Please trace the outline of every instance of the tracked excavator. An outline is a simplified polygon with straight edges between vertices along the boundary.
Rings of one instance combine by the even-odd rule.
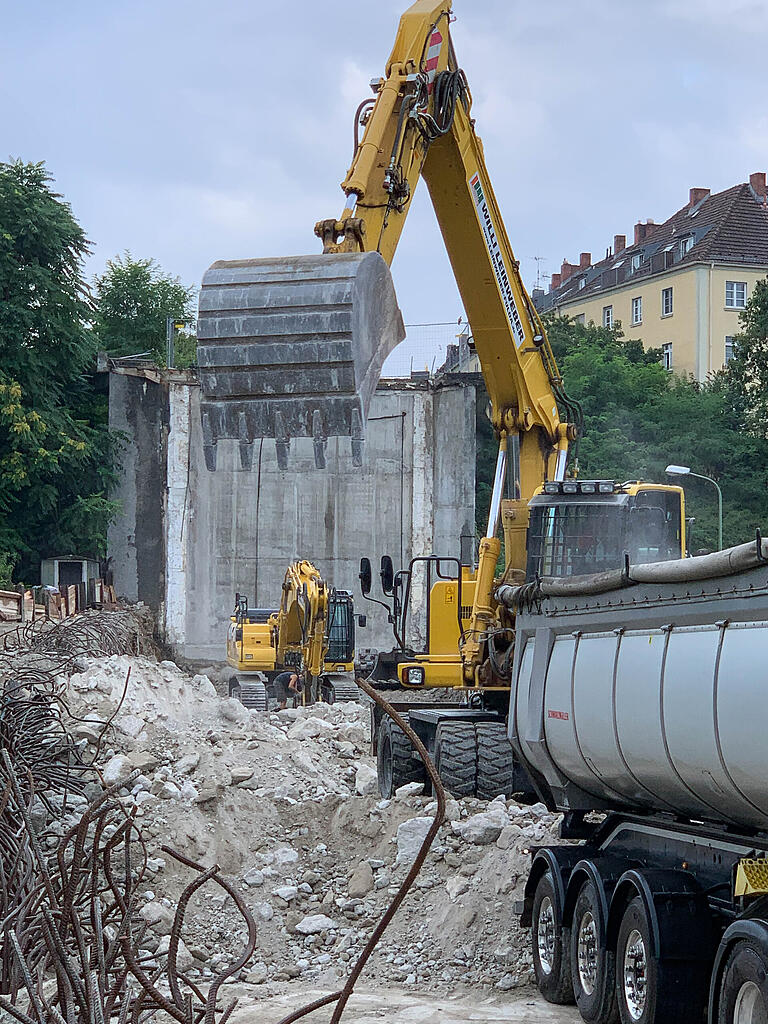
[[[768,1017],[768,752],[761,718],[768,647],[768,546],[758,532],[754,542],[699,558],[685,558],[683,494],[677,487],[578,479],[573,469],[581,417],[565,393],[543,327],[523,287],[491,187],[471,115],[471,95],[450,41],[451,4],[420,0],[404,13],[385,75],[373,83],[374,97],[357,111],[355,157],[344,182],[345,206],[340,218],[319,222],[322,256],[215,264],[206,276],[201,300],[200,343],[203,431],[210,468],[221,440],[238,444],[243,467],[249,467],[254,439],[273,436],[283,464],[295,437],[313,437],[317,466],[323,466],[327,436],[349,435],[353,462],[363,458],[364,423],[378,368],[403,333],[388,270],[419,177],[426,181],[465,306],[489,395],[499,451],[488,525],[475,566],[428,554],[396,573],[389,558],[381,566],[382,586],[398,637],[394,668],[405,687],[448,685],[467,696],[465,706],[410,709],[411,724],[423,737],[452,793],[489,795],[525,786],[551,810],[561,811],[563,845],[535,846],[518,914],[530,931],[534,971],[540,991],[552,1003],[574,1003],[588,1024],[766,1024]],[[424,772],[404,736],[382,722],[378,729],[380,784],[385,791]],[[427,648],[416,652],[407,641],[408,612],[416,569],[427,575],[429,599]],[[360,574],[364,592],[371,593],[371,565],[364,559]],[[498,570],[500,521],[504,536],[504,570]]]
[[[235,671],[229,682],[229,695],[240,699],[244,705],[255,710],[267,710],[271,684],[277,674],[291,667],[304,676],[303,703],[347,701],[358,699],[359,689],[354,681],[355,641],[356,620],[351,592],[329,587],[316,567],[309,560],[298,560],[286,569],[279,608],[275,611],[249,607],[246,595],[237,594],[227,636],[227,661]]]
[[[320,255],[216,262],[205,275],[201,292],[198,337],[203,439],[208,467],[215,470],[220,443],[237,444],[242,468],[250,468],[255,440],[274,437],[279,464],[286,465],[294,438],[312,437],[317,467],[323,468],[328,436],[349,435],[351,462],[361,461],[367,408],[384,359],[404,334],[389,270],[419,179],[425,179],[468,318],[487,388],[499,450],[486,537],[480,542],[477,568],[425,553],[398,572],[383,571],[398,647],[391,662],[399,683],[410,688],[452,687],[473,707],[414,709],[421,732],[449,785],[486,793],[510,786],[511,750],[505,736],[512,647],[512,620],[493,595],[500,551],[499,522],[504,526],[504,581],[521,580],[529,573],[573,572],[587,562],[608,570],[621,564],[626,552],[646,552],[648,558],[680,557],[684,552],[684,513],[682,489],[659,485],[567,478],[569,446],[577,442],[582,414],[566,393],[542,323],[526,291],[494,195],[471,112],[471,93],[450,39],[451,3],[419,0],[403,14],[384,76],[372,82],[373,95],[354,114],[355,152],[342,186],[345,198],[342,215],[315,224],[324,249]],[[418,771],[387,721],[375,723],[382,789],[385,794]],[[407,625],[414,573],[428,573],[427,645],[418,650],[409,642]]]

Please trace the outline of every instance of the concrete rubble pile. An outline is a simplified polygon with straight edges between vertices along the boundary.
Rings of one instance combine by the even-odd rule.
[[[207,675],[187,675],[172,662],[138,657],[114,656],[81,661],[66,683],[72,730],[86,757],[93,753],[104,723],[113,720],[98,752],[105,783],[116,784],[140,772],[122,801],[134,809],[148,845],[150,882],[142,893],[141,915],[148,923],[147,953],[160,955],[167,947],[176,902],[187,879],[177,864],[160,851],[163,843],[206,865],[216,863],[241,892],[258,923],[257,955],[235,981],[247,988],[248,998],[261,999],[298,987],[337,988],[406,873],[430,823],[436,805],[418,783],[403,787],[391,801],[377,795],[375,763],[369,752],[369,707],[354,702],[260,714],[220,695]],[[532,977],[527,934],[519,931],[512,915],[512,901],[521,896],[529,844],[554,842],[558,820],[541,805],[530,807],[500,798],[490,803],[472,799],[448,801],[447,817],[418,879],[364,973],[365,986],[396,984],[439,993],[479,985],[491,994],[525,986]],[[202,983],[244,946],[244,935],[222,893],[204,888],[195,898],[185,926],[180,967]]]

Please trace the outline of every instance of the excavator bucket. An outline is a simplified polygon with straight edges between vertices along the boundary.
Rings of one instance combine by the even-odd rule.
[[[208,470],[216,470],[216,445],[221,438],[238,440],[242,468],[252,468],[254,440],[275,437],[279,465],[286,469],[291,437],[313,437],[316,464],[323,469],[328,436],[351,436],[353,461],[359,466],[369,404],[386,357],[403,338],[405,333],[388,265],[377,252],[215,262],[204,275],[199,305],[198,356],[204,453]]]

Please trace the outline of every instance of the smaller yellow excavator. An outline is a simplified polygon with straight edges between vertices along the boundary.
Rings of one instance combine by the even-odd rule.
[[[319,700],[329,703],[356,699],[359,691],[354,681],[355,637],[356,622],[351,592],[329,587],[315,566],[309,560],[299,560],[289,566],[285,574],[279,610],[249,608],[247,597],[238,593],[227,634],[227,661],[235,671],[229,683],[229,695],[239,698],[245,706],[257,710],[267,710],[271,684],[276,675],[292,668],[304,675],[303,703],[313,703]],[[361,626],[365,624],[365,616],[359,616]]]

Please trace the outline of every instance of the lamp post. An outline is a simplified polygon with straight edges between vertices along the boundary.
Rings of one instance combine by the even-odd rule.
[[[723,516],[722,493],[721,489],[717,481],[710,477],[700,474],[691,471],[690,467],[671,464],[666,467],[666,474],[672,476],[690,476],[710,482],[715,486],[718,494],[718,550],[722,550],[723,546]]]

